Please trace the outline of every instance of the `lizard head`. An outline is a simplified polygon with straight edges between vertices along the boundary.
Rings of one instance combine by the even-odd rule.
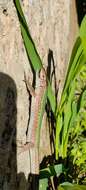
[[[40,86],[43,87],[47,86],[47,81],[46,72],[44,68],[42,68],[39,73],[40,82]]]
[[[38,71],[36,77],[37,75],[36,80],[36,86],[45,87],[47,85],[47,81],[45,69],[42,67],[40,71]]]
[[[44,68],[42,68],[39,73],[39,78],[42,80],[46,80],[46,73]]]

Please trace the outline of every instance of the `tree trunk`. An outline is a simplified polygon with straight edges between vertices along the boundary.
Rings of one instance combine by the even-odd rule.
[[[24,70],[29,77],[32,82],[33,76],[28,60],[24,47],[23,41],[21,36],[20,27],[18,19],[14,5],[12,0],[0,0],[0,189],[7,190],[25,190],[29,188],[27,183],[28,175],[31,169],[29,152],[27,151],[23,152],[19,154],[20,150],[19,145],[20,141],[24,144],[26,141],[26,133],[28,124],[29,116],[29,98],[24,81]],[[61,81],[58,96],[59,96],[58,101],[59,100],[61,91],[63,84],[66,67],[68,62],[71,45],[73,41],[74,37],[76,31],[71,30],[71,23],[73,23],[71,14],[76,17],[76,11],[72,13],[72,5],[75,9],[75,5],[68,0],[21,0],[22,7],[28,23],[32,38],[33,38],[36,45],[38,51],[43,62],[43,64],[46,69],[51,66],[51,70],[55,69],[56,75],[56,83],[57,85],[59,80]],[[40,162],[42,161],[43,157],[51,154],[49,134],[49,127],[46,123],[41,132],[40,153]],[[72,34],[72,39],[70,38]]]

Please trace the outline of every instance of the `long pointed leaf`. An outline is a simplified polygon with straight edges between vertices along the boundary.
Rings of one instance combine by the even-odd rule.
[[[86,15],[85,15],[81,24],[80,29],[80,36],[82,41],[82,45],[83,47],[85,58],[86,56]]]
[[[20,24],[21,29],[21,33],[23,38],[24,43],[28,58],[29,58],[31,65],[31,67],[34,69],[35,73],[38,69],[38,71],[43,67],[42,62],[39,55],[37,51],[34,43],[31,37],[28,27],[27,23],[22,10],[21,5],[19,0],[14,0],[14,2],[17,12]],[[48,97],[51,107],[52,110],[55,115],[56,105],[56,100],[50,84],[48,81]]]
[[[18,17],[20,22],[21,32],[24,42],[27,54],[31,62],[32,66],[35,71],[38,70],[40,70],[42,66],[42,63],[37,51],[34,43],[32,39],[29,31],[28,28],[23,12],[20,4],[19,0],[14,0],[15,6],[17,11]]]

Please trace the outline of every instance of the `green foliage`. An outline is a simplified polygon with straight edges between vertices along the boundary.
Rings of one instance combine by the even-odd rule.
[[[60,184],[60,187],[59,185],[58,190],[86,190],[86,186],[82,185],[73,184],[66,182],[62,184]]]
[[[86,169],[86,69],[84,66],[80,73],[78,78],[77,79],[76,84],[76,88],[74,100],[73,102],[75,103],[75,113],[73,121],[71,121],[71,125],[69,137],[69,149],[68,153],[69,157],[73,160],[73,164],[77,166],[78,168],[78,176],[81,173],[85,173]]]
[[[52,176],[56,176],[54,175],[58,176],[65,171],[65,169],[62,164],[58,164],[56,165],[52,165],[48,167],[41,170],[40,171],[40,179],[46,178],[50,178]]]
[[[17,14],[19,19],[21,30],[22,37],[24,42],[25,50],[26,48],[27,55],[30,61],[31,66],[35,72],[38,71],[43,67],[42,62],[39,55],[37,51],[34,43],[31,37],[27,23],[25,18],[21,7],[20,2],[19,0],[14,0],[15,8],[16,6]],[[51,108],[54,114],[55,114],[56,106],[56,100],[53,92],[49,81],[48,82],[48,98],[50,102]]]
[[[41,170],[40,171],[40,175],[39,186],[39,190],[46,190],[48,186],[48,179],[53,178],[51,177],[56,175],[57,177],[61,176],[59,175],[65,171],[65,169],[62,164],[56,164],[58,165],[53,165]]]
[[[48,187],[48,178],[43,178],[45,179],[40,179],[39,182],[39,190],[46,190]]]
[[[85,111],[86,105],[85,107],[86,103],[86,16],[85,16],[82,22],[80,30],[79,36],[76,41],[75,45],[73,49],[68,69],[64,86],[62,93],[60,102],[57,109],[56,129],[56,158],[57,160],[59,155],[60,156],[63,158],[67,157],[67,155],[68,139],[72,134],[74,139],[74,132],[76,137],[78,134],[78,130],[81,131],[81,122],[85,122],[85,119],[84,114],[86,117],[86,109]],[[84,118],[82,120],[82,114]],[[84,153],[84,149],[82,152]],[[75,153],[75,151],[72,152]],[[86,152],[86,147],[85,150]]]

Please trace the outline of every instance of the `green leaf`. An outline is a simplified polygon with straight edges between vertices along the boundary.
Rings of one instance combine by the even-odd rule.
[[[63,190],[65,189],[61,186],[59,186],[57,190]]]
[[[77,75],[79,75],[83,68],[86,64],[86,60],[84,56],[84,54],[82,54],[79,59],[77,63],[76,67],[74,71],[74,74],[73,75],[77,77]]]
[[[48,186],[48,178],[44,178],[46,179],[40,179],[39,182],[39,190],[47,190]]]
[[[27,23],[22,10],[21,5],[19,0],[14,0],[15,8],[16,6],[17,14],[19,19],[21,30],[21,32],[24,43],[28,58],[29,58],[31,66],[35,72],[40,70],[43,67],[42,62],[39,55],[37,51],[34,43],[31,37],[28,27]],[[50,84],[48,81],[48,97],[51,107],[52,110],[55,115],[56,105],[56,100]]]
[[[77,116],[77,104],[74,100],[72,103],[71,110],[72,108],[72,115],[69,128],[71,131],[71,129],[75,124]]]
[[[48,167],[41,170],[40,171],[39,178],[40,176],[39,183],[39,190],[46,190],[48,186],[48,179],[51,177],[56,175],[57,177],[61,176],[59,175],[65,171],[65,169],[62,164],[57,164],[59,165],[53,165]]]
[[[56,165],[52,165],[48,167],[41,170],[40,171],[40,179],[49,178],[56,175],[57,176],[61,176],[59,175],[65,171],[65,169],[62,164],[58,164]]]
[[[48,82],[48,98],[53,112],[55,115],[56,109],[56,99],[51,87],[49,80]]]
[[[71,64],[70,71],[68,68],[69,71],[65,85],[65,87],[62,93],[64,93],[65,90],[66,92],[70,84],[70,81],[71,83],[75,76],[75,70],[78,63],[80,63],[80,61],[79,61],[81,58],[83,52],[82,45],[80,45],[76,53],[73,63]]]
[[[60,144],[60,133],[62,129],[63,120],[62,115],[62,113],[58,113],[56,124],[56,140],[55,144],[56,146],[56,159],[58,159],[59,150]]]
[[[73,81],[76,76],[80,71],[80,70],[82,67],[84,63],[85,58],[84,60],[84,58],[82,46],[80,42],[79,43],[78,45],[80,46],[75,46],[79,48],[78,49],[76,52],[76,55],[74,54],[75,57],[71,58],[71,61],[70,61],[67,74],[64,86],[62,93],[60,102],[59,106],[61,109],[61,107],[64,103],[68,95],[67,94],[68,89],[70,86],[70,85]],[[72,61],[74,62],[71,62]]]
[[[17,12],[20,23],[22,38],[23,36],[24,44],[26,49],[27,55],[28,56],[30,61],[31,61],[32,66],[35,71],[40,70],[42,66],[42,63],[37,51],[34,43],[32,39],[29,31],[28,28],[23,12],[20,4],[19,0],[14,0],[15,5]]]
[[[63,91],[65,87],[66,86],[66,82],[67,82],[70,70],[74,60],[77,52],[80,46],[81,42],[81,40],[79,36],[76,41],[73,49],[72,52],[70,60],[68,67],[68,68],[65,81]]]
[[[84,89],[81,94],[80,97],[80,108],[84,108],[82,107],[86,106],[86,89]]]
[[[84,53],[86,57],[86,15],[85,15],[82,21],[80,28],[80,35],[82,42]]]
[[[86,186],[84,185],[70,184],[72,183],[66,182],[64,183],[59,185],[58,190],[60,190],[62,189],[60,188],[64,188],[61,190],[81,190],[86,190]]]
[[[74,80],[72,84],[71,89],[69,92],[69,94],[68,98],[67,103],[64,108],[64,124],[62,136],[62,156],[64,159],[67,155],[67,145],[68,139],[69,129],[72,113],[72,104],[74,96],[75,88],[76,85],[75,80]]]

